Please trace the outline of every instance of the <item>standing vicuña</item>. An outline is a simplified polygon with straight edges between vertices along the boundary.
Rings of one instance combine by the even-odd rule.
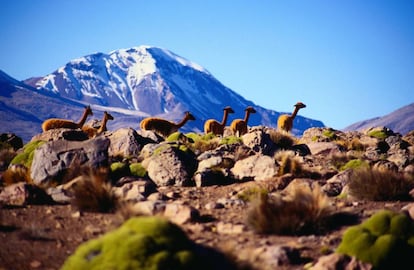
[[[81,128],[84,124],[85,123],[88,116],[93,114],[90,106],[86,106],[82,116],[78,123],[73,122],[72,120],[53,118],[45,120],[42,124],[42,130],[45,131],[52,129],[63,128],[74,129]]]
[[[140,123],[140,128],[143,130],[151,130],[162,135],[162,136],[166,137],[175,132],[184,125],[187,121],[191,120],[195,120],[195,118],[191,113],[187,111],[184,117],[180,122],[176,123],[161,118],[151,117],[143,119]]]
[[[284,131],[288,132],[292,130],[293,126],[293,121],[297,114],[299,110],[299,109],[304,108],[307,106],[301,102],[297,102],[294,106],[295,108],[292,114],[293,115],[286,115],[288,114],[280,115],[277,121],[277,125],[278,129]]]
[[[204,125],[204,130],[206,135],[207,134],[211,132],[215,134],[216,135],[223,135],[224,129],[225,126],[228,118],[228,114],[233,113],[234,113],[234,110],[229,106],[228,106],[224,108],[224,112],[222,121],[220,124],[217,120],[211,119],[207,120]]]
[[[244,119],[237,119],[233,120],[230,126],[233,135],[240,136],[248,132],[247,124],[248,120],[251,113],[256,113],[256,110],[252,107],[250,106],[245,109],[245,115]]]

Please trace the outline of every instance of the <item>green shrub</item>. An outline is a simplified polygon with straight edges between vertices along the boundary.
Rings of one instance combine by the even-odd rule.
[[[359,260],[370,263],[377,269],[393,269],[397,266],[404,266],[409,268],[398,268],[401,269],[411,269],[412,265],[412,257],[414,253],[414,221],[408,215],[387,210],[381,210],[359,225],[353,226],[347,229],[344,234],[341,242],[336,251],[338,253],[345,254],[357,257]]]
[[[371,168],[361,168],[354,171],[348,183],[349,191],[350,195],[355,196],[356,198],[374,201],[406,200],[410,198],[409,195],[410,190],[414,188],[414,182],[412,178],[408,179],[402,174],[391,171]]]
[[[230,145],[228,144],[233,144],[242,143],[243,141],[241,137],[239,137],[232,135],[233,136],[228,136],[221,139],[220,144],[221,145],[226,144]]]
[[[383,140],[387,138],[388,137],[387,133],[383,130],[375,129],[377,130],[373,130],[368,133],[368,136],[379,139]]]
[[[322,132],[322,135],[327,138],[331,140],[335,140],[337,137],[337,136],[334,129],[330,128],[326,129],[325,128]]]
[[[129,169],[131,173],[131,175],[138,177],[145,177],[147,175],[147,171],[146,170],[142,165],[141,163],[133,163],[129,165]]]
[[[130,174],[130,169],[127,163],[121,162],[112,162],[110,166],[110,177],[115,181],[125,176],[131,175]]]
[[[178,226],[165,219],[158,217],[135,217],[126,221],[122,226],[115,230],[107,233],[99,238],[91,240],[80,245],[73,255],[66,260],[61,270],[77,269],[81,270],[108,269],[116,270],[121,269],[132,269],[141,270],[153,269],[161,270],[174,269],[178,270],[183,269],[213,269],[213,265],[216,258],[209,258],[207,253],[200,254],[195,251],[196,246]]]
[[[166,139],[167,142],[173,142],[182,140],[185,136],[183,133],[176,131],[178,132],[175,132],[169,135]]]
[[[253,187],[252,187],[245,189],[237,194],[237,197],[242,200],[246,202],[248,202],[261,197],[262,195],[267,196],[269,192],[268,191],[267,189],[262,187],[255,186]]]
[[[23,147],[23,151],[17,154],[10,163],[11,164],[20,164],[24,165],[28,168],[30,168],[32,163],[35,149],[45,143],[44,141],[35,141],[28,143]]]
[[[344,171],[348,169],[352,169],[365,168],[369,167],[369,165],[366,161],[359,159],[353,159],[349,161],[344,165],[340,167],[340,171]]]

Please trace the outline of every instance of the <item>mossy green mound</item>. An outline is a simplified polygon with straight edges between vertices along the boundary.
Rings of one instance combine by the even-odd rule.
[[[377,269],[390,269],[402,265],[412,265],[414,253],[414,221],[407,215],[402,213],[394,212],[387,210],[383,210],[378,212],[361,224],[356,226],[351,227],[345,231],[341,243],[335,252],[357,257],[359,260],[370,263]]]
[[[104,269],[121,270],[132,269],[136,270],[143,269],[209,269],[208,259],[204,257],[200,257],[195,251],[196,245],[191,242],[184,232],[177,226],[167,220],[157,217],[136,217],[128,220],[122,226],[115,230],[106,234],[100,238],[94,239],[80,245],[73,255],[68,258],[60,270],[85,269],[89,270],[98,269]]]
[[[147,175],[147,171],[146,170],[142,165],[141,163],[133,163],[129,165],[129,169],[131,173],[131,175],[138,177],[145,177]]]
[[[35,149],[45,143],[44,141],[38,140],[40,141],[36,141],[30,142],[23,146],[23,151],[14,157],[10,164],[20,164],[24,165],[28,168],[30,168],[32,163]]]

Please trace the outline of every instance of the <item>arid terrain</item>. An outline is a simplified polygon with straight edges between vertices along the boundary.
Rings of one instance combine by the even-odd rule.
[[[243,136],[243,144],[225,145],[198,155],[199,163],[198,172],[202,170],[202,163],[222,158],[221,169],[232,166],[232,175],[236,181],[212,183],[217,174],[205,174],[210,178],[199,178],[196,186],[163,185],[161,181],[150,192],[142,190],[142,183],[149,183],[149,179],[131,178],[131,182],[116,182],[117,188],[123,190],[123,200],[134,198],[133,204],[119,204],[114,211],[103,212],[82,210],[74,202],[54,203],[33,199],[20,205],[9,203],[11,197],[19,197],[23,189],[10,189],[13,193],[7,194],[5,185],[1,188],[0,221],[0,270],[27,269],[59,269],[80,244],[117,228],[128,218],[145,212],[142,207],[152,207],[151,213],[169,218],[186,232],[189,238],[198,244],[216,249],[237,263],[239,269],[307,269],[316,264],[321,257],[334,253],[341,241],[344,231],[351,226],[358,224],[378,211],[384,209],[400,211],[404,208],[413,212],[412,190],[401,184],[412,180],[413,158],[413,133],[403,138],[397,134],[390,134],[385,147],[385,140],[360,133],[343,133],[336,130],[315,128],[301,138],[310,147],[312,154],[301,155],[307,149],[302,142],[301,148],[290,145],[300,155],[283,154],[282,158],[263,153],[269,150],[270,141],[263,143],[267,131],[256,129]],[[270,196],[289,198],[288,187],[307,186],[314,190],[322,186],[321,192],[306,196],[295,196],[296,205],[303,205],[304,218],[314,210],[322,212],[329,208],[329,221],[322,226],[318,224],[305,224],[309,229],[287,233],[259,233],[256,227],[252,227],[252,218],[258,217],[258,224],[266,222],[263,218],[272,217],[273,213],[259,207],[256,216],[249,215],[255,198],[263,192]],[[376,166],[380,176],[385,179],[373,179],[369,173],[358,180],[371,181],[365,195],[360,192],[368,187],[358,183],[359,196],[347,196],[350,184],[356,176],[349,173],[353,167],[345,169],[344,165],[358,167],[369,165],[370,170]],[[174,154],[171,150],[179,147],[169,144],[162,143],[151,145],[163,149],[156,154],[147,154],[149,163],[146,168],[151,172],[151,161],[155,164],[154,171]],[[289,212],[279,211],[284,214],[271,222],[289,222],[292,217]],[[154,210],[160,201],[163,207],[173,206],[173,214]],[[287,137],[272,136],[272,141],[278,147],[282,147],[281,141]],[[42,159],[42,164],[47,164],[47,157],[35,155],[34,159]],[[112,145],[116,145],[116,135],[108,134]],[[276,168],[269,177],[264,175],[270,167]],[[93,190],[82,201],[93,200]],[[123,133],[118,137],[125,142],[125,136],[138,137]],[[140,210],[131,211],[130,205],[141,206]],[[387,179],[396,174],[395,183],[390,183]],[[74,144],[87,143],[103,140],[86,140]],[[56,147],[57,143],[49,142],[48,147]],[[375,199],[360,198],[368,195]],[[307,204],[314,204],[313,208],[307,208]],[[323,216],[318,214],[315,223]],[[394,192],[392,186],[400,185]],[[235,162],[229,162],[232,154]],[[260,149],[252,153],[249,149]],[[405,199],[397,199],[402,194]],[[133,149],[130,143],[126,148]],[[254,159],[252,164],[245,162]],[[269,159],[272,165],[266,165]],[[405,173],[395,174],[390,171]],[[135,187],[139,192],[133,193]],[[158,178],[154,173],[153,180]],[[61,191],[67,188],[64,184]],[[87,181],[82,178],[78,182]],[[208,168],[216,166],[210,164]],[[155,159],[162,156],[161,160]]]
[[[59,269],[67,257],[72,254],[78,245],[119,226],[123,220],[122,215],[85,212],[81,213],[69,205],[30,205],[25,207],[1,209],[0,238],[1,243],[0,254],[0,269]],[[198,243],[216,248],[224,252],[245,258],[247,263],[251,260],[255,262],[246,264],[259,269],[274,269],[273,266],[266,265],[266,261],[259,258],[259,254],[253,254],[267,247],[278,246],[290,246],[301,250],[300,255],[295,264],[281,265],[276,269],[302,269],[308,262],[315,262],[321,256],[333,251],[341,239],[342,232],[348,226],[342,226],[324,235],[285,236],[281,235],[259,235],[246,228],[240,230],[228,228],[223,228],[218,231],[219,223],[230,224],[245,224],[247,206],[237,206],[208,210],[203,206],[222,198],[231,197],[234,192],[255,183],[248,183],[198,188],[193,187],[185,188],[168,188],[169,192],[175,191],[183,202],[200,208],[200,216],[199,221],[181,225],[191,239]],[[349,206],[343,206],[342,210],[354,213],[361,219],[370,215],[380,209],[388,209],[399,210],[409,202],[354,202]]]

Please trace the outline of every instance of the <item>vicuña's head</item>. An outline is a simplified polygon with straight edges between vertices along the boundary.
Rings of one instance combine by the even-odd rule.
[[[186,111],[185,114],[185,118],[189,120],[195,120],[195,117],[188,111]]]
[[[108,121],[109,120],[114,120],[114,117],[112,115],[105,111],[104,114]]]
[[[86,115],[91,115],[92,117],[93,113],[92,110],[90,106],[91,105],[86,106],[85,109]]]
[[[298,102],[293,106],[299,109],[304,108],[307,106],[305,104],[301,102]]]
[[[256,113],[256,111],[252,106],[248,106],[245,110],[247,112],[252,113]]]
[[[234,111],[230,106],[226,106],[223,110],[227,112],[228,113],[234,113]]]

